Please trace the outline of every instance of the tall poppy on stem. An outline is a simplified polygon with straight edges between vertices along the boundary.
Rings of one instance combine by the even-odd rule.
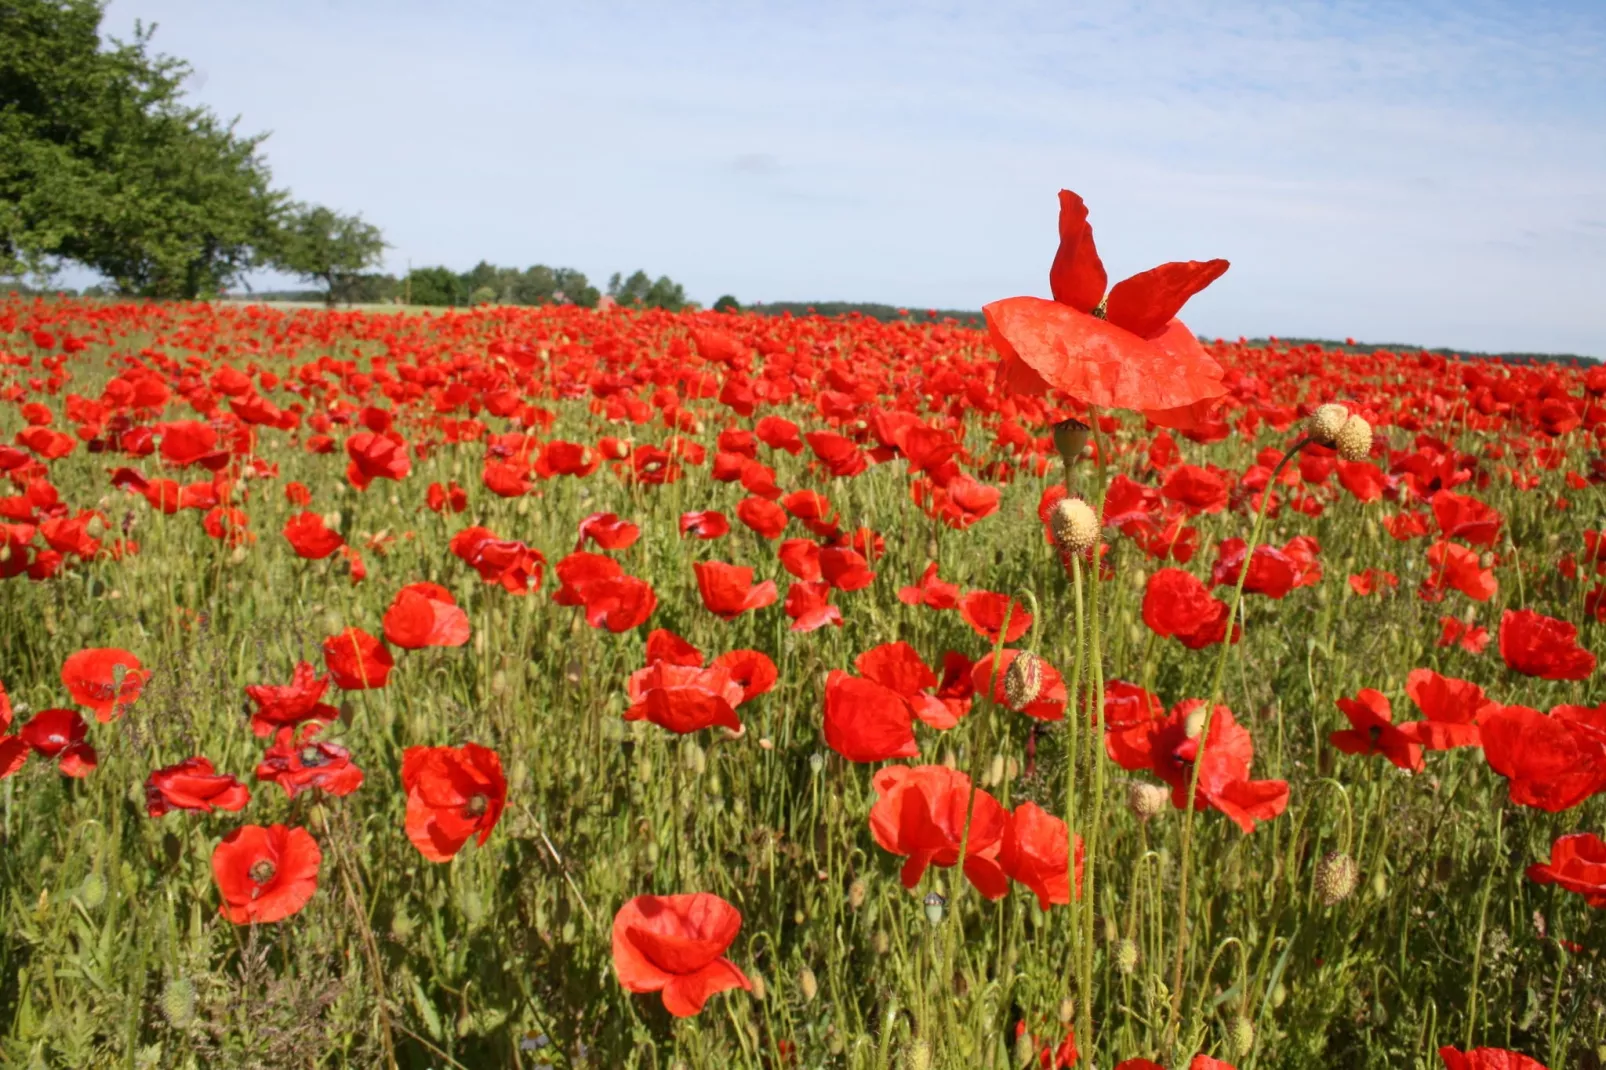
[[[748,978],[724,954],[740,930],[742,919],[739,909],[718,896],[706,892],[686,895],[638,896],[625,903],[616,914],[612,929],[612,950],[615,969],[623,988],[634,993],[660,992],[665,1010],[677,1017],[690,1017],[700,1012],[709,996],[733,988],[752,990]]]
[[[220,912],[233,924],[269,923],[279,921],[300,911],[315,893],[322,857],[320,847],[307,830],[277,825],[266,827],[247,825],[228,833],[213,852],[212,869],[223,900]]]
[[[505,807],[507,784],[497,752],[470,742],[462,747],[409,747],[403,755],[402,782],[407,798],[405,825],[408,837],[427,860],[446,863],[473,837],[483,846]]]

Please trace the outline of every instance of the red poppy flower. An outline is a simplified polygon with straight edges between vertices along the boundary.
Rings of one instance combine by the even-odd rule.
[[[466,612],[457,606],[451,592],[433,583],[421,582],[402,587],[383,618],[384,635],[388,642],[403,649],[413,650],[428,647],[458,647],[467,642],[470,634],[470,624]]]
[[[297,662],[289,685],[247,685],[244,691],[256,708],[251,717],[253,733],[259,737],[268,737],[281,727],[292,727],[308,721],[332,722],[340,715],[336,707],[320,702],[329,684],[328,677],[318,677],[314,666],[307,662]]]
[[[277,783],[291,799],[307,788],[318,788],[333,796],[345,796],[356,790],[363,782],[364,774],[351,760],[349,751],[337,745],[316,740],[324,725],[309,722],[298,731],[289,727],[278,729],[274,743],[266,751],[254,774],[259,781]]]
[[[0,780],[15,774],[23,765],[31,751],[28,743],[19,735],[6,734],[11,726],[13,718],[13,709],[2,680],[0,683]]]
[[[518,541],[500,539],[484,527],[474,526],[457,533],[448,544],[450,552],[479,573],[484,582],[498,584],[511,593],[522,595],[541,586],[547,559],[541,552]]]
[[[846,592],[858,591],[867,587],[874,581],[876,573],[870,569],[864,555],[853,549],[842,546],[831,546],[819,550],[819,563],[821,576],[827,584],[836,589]]]
[[[1188,428],[1201,422],[1210,401],[1225,394],[1222,370],[1175,315],[1186,301],[1228,270],[1227,260],[1171,262],[1121,281],[1105,297],[1106,273],[1095,248],[1084,202],[1074,192],[1060,191],[1060,245],[1049,274],[1053,301],[1024,296],[986,304],[983,310],[992,342],[1002,358],[998,377],[1019,391],[1042,395],[1051,386],[1090,406],[1142,410],[1163,426]]]
[[[391,432],[380,434],[364,431],[353,435],[346,441],[346,452],[350,461],[346,475],[351,484],[359,490],[366,490],[374,478],[401,480],[412,471],[405,441]]]
[[[272,923],[300,912],[316,892],[322,856],[318,844],[305,829],[274,825],[266,828],[249,824],[226,834],[212,854],[212,869],[223,900],[220,911],[233,924]]]
[[[977,589],[959,599],[958,608],[963,619],[979,635],[994,644],[1000,643],[1000,632],[1004,644],[1017,642],[1032,626],[1032,618],[1022,605],[1004,594]]]
[[[710,996],[734,988],[751,990],[751,981],[723,955],[738,934],[743,919],[738,909],[719,897],[705,892],[686,895],[638,896],[625,903],[615,916],[612,929],[612,951],[615,970],[624,989],[636,993],[660,992],[665,1009],[678,1018],[698,1014]]]
[[[1441,633],[1435,645],[1441,647],[1458,645],[1467,652],[1475,655],[1483,653],[1488,644],[1490,637],[1486,628],[1469,624],[1452,617],[1440,617]]]
[[[1435,519],[1442,533],[1448,538],[1459,538],[1478,546],[1491,547],[1496,543],[1503,518],[1499,511],[1477,499],[1446,490],[1440,490],[1432,496],[1430,501]]]
[[[679,665],[660,660],[632,674],[628,683],[628,692],[632,704],[623,716],[626,721],[648,720],[680,735],[716,726],[738,731],[742,727],[735,711],[744,699],[743,689],[724,668]]]
[[[1368,568],[1362,572],[1348,577],[1348,585],[1357,596],[1367,596],[1380,591],[1396,589],[1399,584],[1398,576],[1393,573],[1382,570]]]
[[[19,729],[18,736],[32,751],[44,757],[60,759],[61,772],[70,776],[84,776],[96,765],[96,756],[92,747],[86,742],[87,724],[79,712],[71,709],[55,708],[38,711]]]
[[[127,710],[137,699],[150,674],[144,671],[138,658],[128,651],[115,648],[94,648],[80,651],[69,656],[64,663],[61,672],[62,682],[75,702],[93,712],[101,723],[110,722]]]
[[[1382,754],[1393,764],[1414,773],[1422,771],[1424,764],[1421,747],[1392,723],[1392,711],[1388,699],[1375,689],[1362,688],[1355,698],[1339,698],[1336,703],[1352,725],[1350,729],[1330,733],[1329,740],[1337,748],[1345,753],[1363,755]]]
[[[968,813],[971,818],[962,871],[986,898],[997,899],[1008,893],[1008,880],[998,860],[1009,813],[986,790],[975,790],[973,814],[970,777],[941,765],[913,767],[892,765],[878,771],[872,781],[879,797],[870,812],[870,827],[877,844],[892,854],[908,858],[899,874],[905,888],[916,887],[928,866],[950,867],[958,863]]]
[[[211,761],[204,757],[192,757],[176,764],[152,772],[145,782],[147,812],[150,817],[159,818],[176,809],[209,813],[214,810],[239,811],[250,801],[249,788],[233,776],[217,774]]]
[[[755,426],[755,435],[770,448],[784,451],[794,455],[801,453],[803,446],[799,427],[791,421],[778,416],[765,416]]]
[[[739,520],[751,530],[766,539],[773,540],[779,538],[789,522],[789,518],[785,510],[773,502],[757,496],[750,496],[739,503],[736,511]]]
[[[1005,875],[1029,888],[1037,895],[1041,908],[1046,911],[1054,904],[1069,904],[1071,900],[1069,853],[1070,839],[1066,823],[1031,802],[1022,802],[1010,817],[1001,841],[999,861]],[[1081,836],[1075,836],[1075,870],[1076,898],[1081,898],[1084,863],[1084,846]]]
[[[1498,582],[1492,571],[1481,566],[1479,556],[1475,551],[1441,539],[1428,548],[1427,557],[1432,571],[1422,584],[1418,594],[1425,600],[1436,601],[1440,598],[1439,588],[1445,583],[1477,602],[1486,601],[1498,592]]]
[[[325,640],[322,649],[330,676],[337,687],[349,691],[385,688],[395,663],[385,643],[358,627],[348,627],[342,632]]]
[[[895,758],[916,756],[919,752],[912,730],[913,712],[904,697],[894,690],[872,680],[854,677],[840,670],[833,670],[827,677],[824,701],[824,736],[828,746],[852,762],[874,762]]]
[[[319,560],[332,555],[344,542],[340,533],[328,528],[320,515],[309,511],[304,511],[293,516],[284,525],[283,534],[297,556],[306,559]]]
[[[773,604],[779,598],[775,582],[767,580],[757,585],[753,585],[754,570],[749,567],[732,565],[720,562],[699,562],[693,565],[704,606],[723,619],[731,620],[746,612]]]
[[[473,837],[483,846],[504,810],[507,786],[499,756],[494,751],[470,742],[461,747],[408,747],[403,754],[402,783],[407,796],[405,827],[409,839],[427,860],[446,863]]]
[[[938,564],[932,561],[928,566],[917,584],[900,588],[897,594],[899,601],[911,606],[923,605],[934,610],[945,610],[957,608],[959,601],[959,585],[939,580],[937,576]]]
[[[1191,574],[1181,569],[1165,568],[1154,573],[1147,582],[1142,608],[1143,621],[1160,638],[1177,637],[1188,649],[1199,649],[1222,641],[1226,634],[1226,623],[1230,610],[1228,604],[1214,597],[1203,583]],[[1238,641],[1241,628],[1234,626],[1232,642]]]
[[[1438,1049],[1446,1070],[1548,1070],[1545,1066],[1534,1059],[1505,1049],[1483,1048],[1473,1049],[1463,1052],[1450,1045]]]
[[[1583,680],[1591,675],[1596,665],[1595,655],[1576,646],[1577,627],[1569,623],[1525,609],[1503,612],[1499,633],[1499,650],[1507,666],[1520,673],[1550,680]]]
[[[679,519],[679,531],[682,536],[691,535],[703,540],[710,540],[722,537],[730,531],[729,521],[722,513],[712,510],[685,513]]]
[[[1297,576],[1295,563],[1284,551],[1273,546],[1258,545],[1251,558],[1243,589],[1246,594],[1261,594],[1278,601],[1294,588]],[[1217,549],[1217,557],[1212,573],[1212,586],[1236,585],[1243,572],[1247,545],[1241,537],[1223,540]]]
[[[1181,505],[1191,515],[1219,512],[1228,505],[1230,486],[1223,474],[1191,465],[1181,465],[1171,471],[1160,491],[1162,496]]]
[[[1567,811],[1606,787],[1606,738],[1596,716],[1577,707],[1559,706],[1548,716],[1525,706],[1507,706],[1482,714],[1479,726],[1484,756],[1493,770],[1506,778],[1512,802],[1553,812]]]
[[[451,481],[448,488],[437,482],[431,483],[427,490],[426,499],[427,506],[432,512],[441,513],[448,510],[454,513],[460,513],[467,508],[467,494],[455,481]]]
[[[1530,865],[1526,871],[1529,879],[1541,884],[1557,884],[1569,891],[1583,895],[1590,906],[1599,908],[1606,907],[1606,843],[1593,833],[1562,835],[1553,843],[1549,862]]]
[[[1480,744],[1477,720],[1500,707],[1487,698],[1481,688],[1471,682],[1443,676],[1429,669],[1419,668],[1408,673],[1406,693],[1424,715],[1426,720],[1401,724],[1398,729],[1404,737],[1430,750],[1443,750]]]

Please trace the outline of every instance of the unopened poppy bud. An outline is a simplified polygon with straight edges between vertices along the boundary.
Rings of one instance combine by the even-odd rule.
[[[987,787],[994,787],[1003,781],[1006,766],[1003,755],[995,755],[990,763],[984,782]]]
[[[1132,783],[1128,792],[1128,808],[1139,820],[1146,820],[1156,816],[1163,812],[1169,800],[1169,794],[1165,787],[1141,781]]]
[[[762,1002],[767,996],[767,985],[762,975],[753,968],[749,968],[745,971],[751,984],[750,994],[756,1000]]]
[[[805,965],[801,971],[799,977],[799,991],[805,1004],[812,1002],[818,991],[817,979],[813,971]]]
[[[809,764],[811,772],[817,774],[823,770],[824,762],[824,755],[818,752],[810,754],[809,760]]]
[[[1371,891],[1373,896],[1380,899],[1386,897],[1388,889],[1387,876],[1382,870],[1378,870],[1373,876],[1371,880]]]
[[[1241,1058],[1250,1054],[1254,1046],[1255,1034],[1253,1023],[1247,1016],[1239,1015],[1232,1022],[1229,1029],[1229,1039],[1236,1055]]]
[[[1279,981],[1273,988],[1271,992],[1271,1000],[1273,1008],[1280,1008],[1286,1000],[1287,994],[1287,990],[1283,983]]]
[[[1082,456],[1091,430],[1089,425],[1072,417],[1054,424],[1053,437],[1056,449],[1067,466],[1072,465]]]
[[[890,939],[884,930],[877,930],[874,934],[871,942],[874,953],[879,956],[885,956],[890,949]]]
[[[1338,432],[1334,443],[1341,459],[1351,462],[1364,461],[1370,454],[1373,437],[1372,429],[1368,421],[1357,415],[1351,415]]]
[[[1329,853],[1318,863],[1315,874],[1315,888],[1324,905],[1332,906],[1350,897],[1356,888],[1359,872],[1355,862],[1347,853],[1335,851]]]
[[[927,1041],[922,1038],[916,1038],[907,1051],[904,1062],[906,1070],[931,1070],[932,1064],[931,1050]]]
[[[1139,961],[1139,949],[1136,941],[1129,938],[1123,938],[1115,944],[1114,963],[1118,971],[1124,975],[1129,975],[1135,971]]]
[[[1074,1021],[1076,1012],[1076,1003],[1074,998],[1066,997],[1060,1002],[1058,1010],[1058,1017],[1061,1024],[1069,1025]]]
[[[863,878],[856,878],[850,885],[847,898],[850,908],[856,910],[862,906],[867,896],[867,884]]]
[[[1050,514],[1049,523],[1051,533],[1061,551],[1074,554],[1085,552],[1096,543],[1099,533],[1098,517],[1093,508],[1080,498],[1066,498],[1057,502]]]
[[[1311,439],[1325,446],[1333,446],[1340,431],[1351,414],[1345,405],[1330,403],[1318,407],[1307,420],[1307,433]]]
[[[1011,662],[1004,675],[1004,687],[1006,703],[1014,710],[1020,711],[1036,699],[1040,693],[1044,677],[1044,660],[1038,656],[1028,651],[1021,653]]]
[[[508,679],[506,673],[499,669],[492,673],[489,687],[492,694],[499,697],[506,695],[508,691]]]
[[[1033,1037],[1026,1028],[1020,1028],[1015,1039],[1013,1059],[1013,1065],[1017,1068],[1031,1068],[1037,1054]]]
[[[185,977],[170,978],[164,986],[159,1001],[160,1010],[170,1026],[175,1030],[184,1031],[194,1024],[196,995],[193,984]]]
[[[87,536],[94,539],[98,539],[105,534],[106,528],[105,521],[98,515],[93,515],[86,524],[84,531]]]
[[[79,894],[79,900],[87,910],[96,910],[104,903],[107,892],[107,885],[104,877],[97,871],[91,871],[85,878],[80,887]]]
[[[412,935],[416,928],[416,924],[411,916],[403,910],[399,910],[392,918],[390,928],[391,934],[399,941],[405,941]]]

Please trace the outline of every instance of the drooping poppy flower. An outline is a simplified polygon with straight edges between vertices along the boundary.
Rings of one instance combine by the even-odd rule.
[[[1606,737],[1585,710],[1580,717],[1576,707],[1559,707],[1548,716],[1528,707],[1507,706],[1482,714],[1479,727],[1484,756],[1493,770],[1507,779],[1512,802],[1554,813],[1570,809],[1606,788]]]
[[[347,748],[316,739],[324,726],[318,723],[307,723],[298,730],[288,727],[278,729],[273,744],[266,751],[254,774],[258,780],[278,784],[291,799],[307,788],[317,788],[333,796],[345,796],[356,790],[363,783],[364,773],[352,762]]]
[[[1227,260],[1172,262],[1131,277],[1104,294],[1107,277],[1095,247],[1084,201],[1072,191],[1060,191],[1060,245],[1049,274],[1053,301],[1017,296],[983,306],[990,337],[1001,358],[999,379],[1018,391],[1040,395],[1053,387],[1090,406],[1141,410],[1161,426],[1188,428],[1200,424],[1211,401],[1224,395],[1223,371],[1175,316],[1185,302],[1227,270]]]
[[[92,711],[100,723],[111,722],[134,704],[150,674],[143,669],[138,658],[128,651],[116,648],[93,648],[77,652],[66,658],[61,671],[61,680],[76,703]]]
[[[239,811],[250,801],[249,788],[232,775],[217,774],[212,762],[204,757],[192,757],[176,764],[153,771],[145,782],[147,813],[151,818],[159,818],[174,810],[185,810],[209,813],[214,810]]]
[[[335,685],[343,690],[351,691],[384,688],[395,662],[384,642],[360,628],[352,626],[325,640],[322,647],[326,666]]]
[[[384,635],[388,642],[403,649],[414,650],[429,647],[458,647],[467,642],[470,634],[470,624],[466,612],[456,604],[451,592],[436,584],[421,582],[402,587],[383,618]]]
[[[827,745],[850,761],[871,762],[918,755],[919,751],[913,733],[913,713],[907,701],[897,692],[872,680],[854,677],[840,670],[833,670],[827,677],[824,701],[824,737]]]
[[[1198,649],[1221,642],[1226,636],[1226,623],[1230,610],[1227,603],[1211,595],[1209,589],[1191,573],[1175,568],[1165,568],[1155,572],[1148,580],[1142,605],[1142,616],[1146,625],[1160,638],[1177,637],[1188,649]],[[1235,624],[1231,641],[1237,642],[1241,629]]]
[[[1464,1052],[1452,1046],[1444,1046],[1439,1049],[1439,1054],[1444,1063],[1445,1070],[1548,1070],[1545,1066],[1537,1060],[1505,1049],[1485,1048],[1470,1049]]]
[[[314,666],[307,662],[298,662],[293,671],[291,682],[286,685],[247,685],[244,691],[256,708],[250,717],[254,735],[264,738],[273,735],[279,728],[296,726],[308,721],[333,722],[340,714],[336,708],[321,701],[329,685],[329,677],[318,677]]]
[[[907,859],[899,875],[904,888],[916,887],[928,866],[950,867],[960,862],[960,851],[968,814],[970,823],[963,864],[964,875],[986,898],[997,899],[1008,893],[1008,878],[997,860],[1009,814],[992,795],[978,788],[973,792],[969,776],[941,765],[913,767],[894,765],[878,770],[872,782],[879,797],[870,812],[870,827],[877,844],[890,853]]]
[[[958,608],[963,619],[979,635],[991,643],[1000,643],[1000,633],[1004,644],[1017,642],[1032,626],[1032,615],[1019,603],[1005,594],[976,589],[959,599]]]
[[[722,619],[732,620],[743,613],[773,604],[778,599],[778,591],[774,581],[767,580],[755,585],[753,581],[754,571],[751,567],[737,566],[720,562],[698,562],[693,566],[704,606]]]
[[[505,806],[507,786],[498,754],[490,749],[470,742],[461,747],[408,747],[403,754],[402,783],[407,796],[405,827],[409,839],[426,859],[435,862],[448,862],[472,837],[482,846],[497,823]]]
[[[1070,839],[1066,823],[1032,802],[1022,802],[1010,816],[1001,843],[999,861],[1005,875],[1029,888],[1037,895],[1041,908],[1046,911],[1054,904],[1065,905],[1071,903],[1071,868],[1068,860]],[[1075,878],[1076,898],[1081,898],[1084,863],[1084,844],[1079,834],[1075,839]]]
[[[1499,708],[1497,704],[1487,698],[1481,688],[1468,681],[1443,676],[1429,669],[1417,668],[1407,675],[1406,693],[1424,715],[1425,720],[1398,725],[1401,735],[1431,751],[1478,745],[1480,738],[1477,723],[1480,717]]]
[[[248,825],[230,831],[213,851],[212,868],[223,902],[219,911],[233,924],[273,923],[293,915],[305,907],[317,890],[322,855],[319,846],[308,830],[277,825],[266,827]]]
[[[612,952],[615,971],[624,989],[636,993],[660,992],[665,1009],[677,1017],[690,1017],[700,1012],[710,996],[733,988],[752,989],[750,980],[724,955],[740,929],[742,918],[739,910],[721,898],[708,893],[663,896],[643,895],[628,900],[616,914],[612,928]]]
[[[1593,833],[1562,835],[1553,842],[1549,862],[1532,864],[1525,871],[1529,879],[1541,884],[1555,884],[1583,896],[1591,907],[1606,908],[1606,843]]]
[[[1595,655],[1577,646],[1577,629],[1575,625],[1525,609],[1504,611],[1499,631],[1499,650],[1508,668],[1524,674],[1550,680],[1584,680],[1591,675],[1596,665]]]
[[[1352,728],[1330,733],[1329,740],[1337,749],[1349,754],[1366,755],[1381,754],[1398,767],[1414,773],[1423,770],[1424,762],[1420,746],[1393,724],[1391,706],[1386,696],[1372,688],[1362,688],[1355,698],[1338,698],[1337,705],[1351,723]]]

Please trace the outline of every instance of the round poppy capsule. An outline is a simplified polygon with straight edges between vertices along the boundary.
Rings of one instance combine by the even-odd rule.
[[[1328,403],[1317,408],[1307,421],[1307,433],[1311,439],[1322,445],[1332,446],[1350,414],[1346,406],[1335,403]]]
[[[1315,875],[1315,889],[1325,905],[1332,906],[1348,898],[1355,890],[1358,880],[1359,870],[1354,860],[1344,852],[1333,851],[1327,854],[1318,864]]]
[[[1049,523],[1051,533],[1060,549],[1068,553],[1082,553],[1092,547],[1098,539],[1099,523],[1096,513],[1086,502],[1078,498],[1065,498],[1056,503],[1050,515]]]
[[[1350,462],[1358,462],[1366,459],[1370,453],[1373,436],[1372,429],[1368,421],[1357,415],[1351,415],[1345,422],[1336,435],[1334,442],[1341,459]]]
[[[1089,425],[1074,418],[1069,418],[1055,424],[1053,430],[1054,445],[1067,466],[1074,465],[1083,454],[1091,429]]]
[[[1004,685],[1006,702],[1012,709],[1019,710],[1023,709],[1037,698],[1041,691],[1044,678],[1044,663],[1042,658],[1028,651],[1023,651],[1012,661],[1005,672]]]

